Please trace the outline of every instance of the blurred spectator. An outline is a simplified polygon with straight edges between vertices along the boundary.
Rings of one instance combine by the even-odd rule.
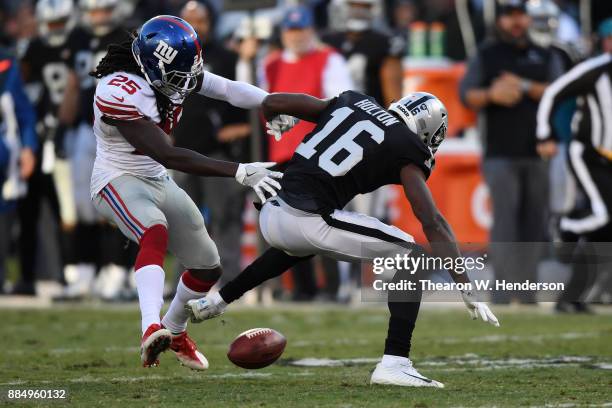
[[[264,87],[270,92],[300,92],[321,98],[328,98],[336,96],[342,92],[353,88],[353,84],[344,58],[331,48],[318,42],[313,27],[313,17],[310,10],[302,6],[286,9],[282,24],[281,38],[283,49],[270,55],[264,67]],[[281,169],[288,161],[303,137],[314,129],[315,124],[302,121],[283,136],[282,140],[270,143],[269,160],[278,162]],[[296,286],[295,299],[306,300],[315,296],[317,290],[311,260],[306,260],[295,266],[293,275]],[[328,266],[335,269],[335,262]],[[330,273],[336,275],[336,270]]]
[[[553,122],[553,131],[558,139],[562,142],[559,153],[551,159],[549,169],[550,191],[550,207],[551,213],[550,222],[553,238],[558,235],[556,226],[561,215],[569,210],[574,204],[575,193],[573,195],[574,185],[566,159],[566,146],[571,138],[571,122],[576,106],[575,98],[567,98],[555,112]],[[580,55],[574,44],[561,40],[559,36],[561,11],[553,0],[529,0],[527,4],[527,11],[533,21],[529,30],[530,37],[537,46],[548,48],[559,57],[562,64],[562,71],[566,72],[579,62]]]
[[[53,175],[56,161],[55,146],[61,145],[65,128],[59,121],[57,115],[58,108],[62,101],[67,82],[69,69],[67,59],[69,52],[67,41],[68,34],[75,21],[75,12],[72,0],[53,1],[49,0],[39,0],[36,7],[36,14],[39,25],[39,35],[29,41],[20,62],[24,79],[30,100],[35,106],[38,119],[37,132],[41,148],[38,153],[36,169],[28,181],[28,194],[19,201],[18,209],[20,229],[19,244],[19,257],[23,282],[34,282],[35,268],[41,254],[39,242],[44,238],[55,240],[54,248],[61,248],[61,237],[51,234],[39,238],[39,226],[41,219],[41,208],[46,200],[57,225],[61,224],[59,202]],[[16,286],[15,291],[29,291],[33,285],[21,283],[29,287]],[[55,277],[61,276],[56,270]],[[49,271],[52,276],[54,271]]]
[[[283,49],[270,55],[265,64],[262,86],[270,92],[303,92],[317,97],[326,98],[333,97],[346,90],[353,88],[353,84],[345,59],[331,48],[319,43],[312,25],[313,21],[312,15],[309,9],[300,6],[288,9],[283,19],[281,38]],[[272,144],[269,153],[269,159],[281,163],[287,162],[304,136],[314,128],[314,124],[302,122],[295,127],[280,141]]]
[[[252,84],[256,84],[260,78],[256,78],[258,74],[263,74],[257,70],[263,70],[264,61],[268,54],[272,51],[270,41],[273,35],[274,27],[270,18],[263,16],[258,16],[254,17],[244,17],[241,21],[230,41],[230,47],[238,53],[239,59],[236,69],[236,79],[245,82]],[[279,48],[272,44],[272,48],[276,49]]]
[[[416,0],[396,0],[394,3],[391,15],[392,21],[392,29],[394,33],[404,39],[408,44],[409,40],[408,37],[411,24],[419,19],[419,11]]]
[[[5,50],[0,48],[0,293],[4,292],[5,264],[10,236],[11,221],[14,217],[14,202],[26,193],[26,185],[24,181],[30,178],[36,166],[37,137],[35,131],[36,118],[34,110],[25,93],[18,66],[16,60]],[[22,276],[20,281],[17,285],[16,292],[25,295],[35,295],[33,276]]]
[[[591,0],[590,4],[591,8],[591,20],[592,24],[593,32],[592,34],[596,34],[596,29],[601,26],[601,23],[609,18],[612,14],[612,2],[608,0]],[[584,16],[580,15],[581,22]],[[576,18],[578,18],[578,13],[576,13]],[[566,3],[571,0],[565,0]],[[577,8],[577,5],[574,6]]]
[[[551,122],[555,111],[565,99],[578,97],[579,102],[575,119],[574,134],[569,146],[569,162],[579,188],[585,199],[582,203],[578,201],[576,206],[561,219],[560,226],[563,236],[572,241],[578,240],[570,236],[580,237],[582,242],[575,257],[589,262],[573,262],[573,274],[566,291],[559,300],[557,310],[565,312],[570,311],[586,312],[585,295],[605,263],[593,260],[598,258],[596,247],[587,243],[612,241],[612,223],[610,215],[612,211],[612,139],[609,135],[612,128],[612,119],[609,115],[612,111],[612,17],[601,23],[598,33],[601,40],[602,55],[587,60],[554,81],[544,94],[538,112],[537,135],[539,139],[538,152],[545,158],[549,158],[556,154],[559,138],[552,130]]]
[[[79,298],[90,294],[94,288],[94,281],[98,266],[106,266],[100,272],[95,287],[102,297],[110,299],[116,297],[123,287],[128,269],[133,263],[135,244],[129,244],[130,251],[123,250],[126,242],[119,231],[109,226],[102,226],[101,219],[92,204],[90,193],[90,182],[96,150],[96,143],[92,128],[93,116],[93,97],[95,93],[96,80],[89,75],[106,53],[108,45],[125,41],[129,36],[128,29],[121,24],[117,10],[118,0],[79,0],[81,24],[73,30],[68,37],[70,70],[63,100],[58,113],[59,121],[72,125],[72,129],[66,134],[66,148],[70,163],[73,192],[72,200],[76,210],[76,219],[72,221],[75,235],[74,250],[75,256],[74,263],[65,267],[65,277],[68,285],[62,298]]]
[[[205,155],[223,160],[240,161],[248,160],[248,137],[251,133],[245,112],[226,103],[202,96],[196,93],[188,96],[184,103],[181,121],[174,131],[176,145],[194,150]],[[245,189],[237,183],[230,185],[221,178],[195,176],[177,172],[173,175],[177,182],[191,197],[205,215],[210,233],[218,247],[224,272],[224,279],[231,279],[240,272],[241,248],[239,244],[242,231],[242,215],[245,199]],[[205,70],[232,80],[236,78],[237,54],[227,48],[214,37],[215,13],[208,2],[189,1],[181,11],[180,16],[192,25],[199,36],[203,49]]]
[[[462,101],[480,113],[479,124],[484,146],[483,174],[490,191],[493,208],[493,225],[489,237],[493,243],[530,242],[544,241],[546,237],[548,190],[547,164],[538,158],[535,147],[536,143],[535,130],[537,105],[548,83],[562,73],[559,58],[549,50],[537,46],[529,40],[528,31],[531,21],[525,10],[525,4],[519,0],[502,0],[497,4],[496,23],[497,35],[495,39],[483,45],[471,61],[460,87]],[[492,261],[496,278],[511,281],[535,280],[539,255],[525,245],[522,257],[504,257],[503,252],[492,251]],[[505,294],[499,293],[496,302],[509,302]],[[523,301],[534,301],[524,297]]]
[[[9,1],[6,8],[6,12],[5,21],[2,21],[3,25],[2,29],[10,38],[11,46],[15,46],[18,52],[20,52],[29,39],[36,35],[37,30],[37,26],[33,7],[34,1],[23,1],[18,0],[14,1]]]
[[[338,10],[342,18],[343,26],[335,27],[335,30],[323,35],[322,40],[336,49],[346,58],[354,85],[357,90],[373,97],[383,106],[387,106],[393,101],[401,98],[403,73],[400,59],[404,50],[405,43],[398,37],[394,38],[373,28],[375,16],[375,7],[380,7],[379,0],[342,0],[338,6]]]

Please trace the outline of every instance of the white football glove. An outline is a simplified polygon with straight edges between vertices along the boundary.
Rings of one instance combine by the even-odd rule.
[[[277,191],[281,188],[280,184],[274,179],[282,179],[282,173],[274,171],[268,170],[268,168],[274,166],[276,162],[255,162],[251,163],[243,163],[239,164],[238,169],[235,175],[235,179],[241,184],[253,188],[263,204],[266,200],[264,192],[268,192],[273,197],[277,195]]]
[[[292,128],[298,123],[298,119],[294,117],[287,115],[282,114],[277,116],[270,121],[266,123],[267,133],[275,138],[276,141],[280,141],[282,137],[282,133],[286,132]]]
[[[479,318],[479,315],[485,323],[487,322],[497,327],[501,324],[485,302],[481,302],[477,301],[476,297],[470,292],[461,291],[461,295],[470,315],[474,320]]]

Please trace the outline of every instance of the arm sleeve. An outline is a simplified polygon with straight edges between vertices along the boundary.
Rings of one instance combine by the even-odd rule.
[[[466,105],[466,97],[467,91],[472,89],[481,88],[484,84],[482,65],[481,57],[477,53],[469,62],[464,76],[460,83],[459,91],[461,100]]]
[[[323,92],[324,98],[329,98],[334,97],[345,91],[354,89],[354,87],[346,61],[343,56],[337,53],[331,53],[329,56],[323,72]]]
[[[38,147],[38,142],[35,129],[36,123],[36,115],[33,107],[24,91],[24,87],[17,64],[14,60],[7,79],[6,89],[11,94],[13,101],[15,114],[19,128],[19,133],[23,147],[28,147],[35,151]]]
[[[223,77],[214,74],[210,72],[205,72],[203,83],[199,93],[204,96],[225,101],[237,107],[245,109],[249,109],[260,108],[263,99],[269,94],[263,90],[247,83],[229,80]]]
[[[565,74],[559,77],[552,83],[548,86],[543,95],[538,108],[537,117],[537,127],[536,132],[538,140],[544,140],[553,137],[551,131],[552,127],[553,113],[556,107],[566,98],[586,93],[593,84],[598,73],[602,66],[609,62],[612,57],[609,55],[590,59],[576,66]]]

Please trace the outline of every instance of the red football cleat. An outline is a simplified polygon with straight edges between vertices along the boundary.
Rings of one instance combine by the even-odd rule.
[[[164,328],[159,324],[151,324],[144,333],[141,343],[141,359],[144,367],[153,367],[159,365],[159,361],[158,356],[169,348],[172,341],[172,336],[170,331]]]
[[[187,367],[196,370],[205,370],[210,366],[204,355],[197,350],[197,346],[193,340],[187,335],[187,332],[183,332],[176,335],[172,335],[172,340],[170,348],[175,354],[180,363]]]

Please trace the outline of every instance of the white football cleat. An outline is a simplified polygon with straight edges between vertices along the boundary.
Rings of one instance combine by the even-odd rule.
[[[208,360],[206,358],[197,348],[197,346],[193,340],[187,335],[187,332],[172,335],[172,341],[170,345],[170,348],[175,354],[180,363],[185,366],[194,370],[206,370],[209,366]]]
[[[224,313],[227,304],[217,292],[210,295],[199,299],[189,300],[185,306],[185,311],[190,315],[191,322],[198,323],[219,316]]]
[[[396,385],[400,386],[423,387],[427,387],[444,388],[444,384],[423,376],[412,366],[412,362],[407,358],[395,358],[393,362],[382,362],[378,363],[371,377],[370,384]]]

